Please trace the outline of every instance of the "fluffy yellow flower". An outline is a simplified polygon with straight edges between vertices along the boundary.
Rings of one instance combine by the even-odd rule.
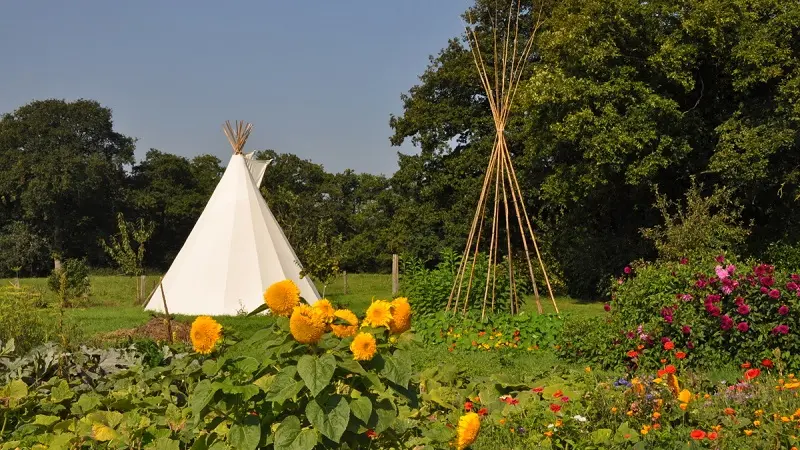
[[[263,296],[265,302],[274,315],[289,317],[292,314],[293,310],[300,302],[299,289],[292,280],[287,279],[273,284],[265,291]]]
[[[352,311],[345,309],[334,311],[334,316],[347,322],[350,325],[342,325],[332,324],[331,327],[334,334],[338,337],[343,338],[353,336],[357,333],[358,320],[355,314]]]
[[[394,334],[400,334],[410,329],[411,325],[411,318],[412,312],[410,304],[408,302],[407,298],[403,297],[399,297],[392,301],[392,319],[389,325],[390,332]]]
[[[191,325],[190,337],[195,351],[202,354],[210,354],[221,337],[222,326],[209,316],[198,316]]]
[[[388,327],[392,320],[392,304],[383,300],[376,300],[368,308],[366,312],[366,316],[364,320],[364,325],[375,327]]]
[[[356,336],[350,346],[350,349],[354,356],[354,360],[364,361],[371,360],[374,356],[376,352],[376,340],[372,334],[362,332]]]
[[[318,342],[325,332],[326,326],[322,312],[307,305],[301,305],[294,308],[289,323],[292,336],[299,342],[305,344],[313,344]]]
[[[335,309],[332,305],[328,299],[322,299],[314,303],[313,307],[321,312],[325,323],[329,323],[333,321],[334,317]]]
[[[691,399],[691,392],[686,389],[684,389],[679,393],[677,397],[680,402],[683,403],[688,403]]]
[[[477,437],[480,427],[480,419],[477,413],[471,412],[461,416],[458,423],[456,449],[459,450],[463,450],[472,444]]]

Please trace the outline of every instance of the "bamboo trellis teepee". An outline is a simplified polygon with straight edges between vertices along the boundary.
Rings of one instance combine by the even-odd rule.
[[[498,257],[501,244],[506,247],[506,262],[508,273],[510,311],[519,312],[519,298],[513,262],[512,233],[513,223],[509,215],[515,215],[526,265],[524,269],[529,275],[539,314],[543,311],[534,273],[534,266],[531,259],[531,249],[535,253],[550,298],[557,314],[558,310],[550,283],[524,202],[505,137],[505,131],[516,92],[526,65],[530,57],[536,32],[541,24],[540,20],[535,20],[529,35],[520,43],[521,0],[512,0],[505,27],[498,23],[496,15],[492,25],[493,51],[486,58],[480,48],[478,32],[473,24],[468,24],[466,32],[477,69],[491,109],[496,130],[494,145],[466,245],[447,306],[447,311],[467,313],[471,292],[474,287],[476,265],[479,259],[481,243],[487,219],[487,211],[491,213],[491,231],[488,244],[488,260],[481,312],[482,319],[486,316],[487,306],[491,312],[495,309]],[[505,242],[501,243],[500,237],[502,224],[505,229]],[[504,36],[498,36],[498,28],[505,28]],[[491,201],[494,207],[491,211],[486,210]],[[487,67],[487,58],[491,59],[491,68]]]

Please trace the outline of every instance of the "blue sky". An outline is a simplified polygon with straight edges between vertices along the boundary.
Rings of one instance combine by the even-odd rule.
[[[19,0],[4,2],[0,14],[0,112],[10,112],[31,100],[51,98],[91,98],[113,109],[116,130],[139,139],[136,154],[141,159],[150,147],[186,156],[210,152],[227,162],[231,150],[220,128],[225,120],[243,119],[255,124],[247,149],[272,148],[323,164],[329,172],[352,168],[357,171],[391,174],[397,169],[396,151],[414,152],[409,143],[399,149],[389,146],[389,115],[402,113],[401,95],[417,82],[429,59],[464,29],[460,14],[473,2],[469,0],[213,1],[74,1]]]

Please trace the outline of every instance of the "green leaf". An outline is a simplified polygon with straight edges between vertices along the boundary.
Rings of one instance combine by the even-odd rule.
[[[259,360],[251,356],[244,356],[235,361],[234,366],[237,370],[248,375],[252,375],[260,366]]]
[[[324,403],[320,403],[320,399],[311,400],[306,407],[306,415],[313,426],[324,435],[336,443],[338,443],[347,427],[350,417],[350,408],[346,400],[340,396],[337,395],[329,397]]]
[[[40,415],[36,414],[33,424],[48,427],[52,425],[60,420],[58,416],[52,416]]]
[[[366,372],[359,362],[349,358],[340,360],[337,366],[352,373],[361,374],[365,374]]]
[[[372,403],[368,397],[363,396],[358,398],[351,400],[350,405],[351,410],[354,416],[365,424],[369,422],[370,417],[372,413]]]
[[[257,416],[247,415],[242,423],[235,423],[231,426],[228,437],[230,445],[237,449],[250,450],[255,450],[258,446],[261,436],[261,425]]]
[[[406,359],[398,358],[396,353],[395,355],[384,355],[384,361],[385,363],[382,372],[385,377],[394,383],[406,389],[412,374],[412,369],[410,364]]]
[[[163,437],[158,439],[146,448],[156,450],[180,450],[179,441],[171,439],[167,437]]]
[[[213,386],[210,380],[205,379],[198,382],[189,399],[189,405],[193,415],[198,422],[201,418],[202,420],[204,410],[213,398],[217,391],[217,388]]]
[[[28,387],[26,383],[20,380],[12,380],[9,384],[5,389],[7,393],[5,396],[9,398],[13,401],[18,401],[24,398],[28,393]]]
[[[268,306],[264,303],[260,305],[259,305],[256,309],[250,312],[246,317],[250,317],[261,313],[267,310]]]
[[[374,407],[373,414],[370,421],[370,426],[374,429],[376,433],[381,433],[390,427],[397,418],[397,411],[393,403],[387,399],[384,399],[377,402]]]
[[[591,433],[592,442],[595,444],[601,444],[608,443],[612,435],[612,429],[602,428],[604,429],[597,429]]]
[[[320,357],[305,355],[300,358],[297,363],[297,371],[314,397],[326,387],[329,385],[334,373],[336,366],[336,360],[334,356],[330,354],[326,354]]]
[[[300,392],[304,385],[304,381],[298,381],[294,378],[298,370],[293,366],[289,366],[279,371],[269,388],[266,395],[266,398],[271,401],[278,403],[282,403],[288,399],[292,398]]]
[[[274,446],[275,450],[312,450],[318,441],[315,431],[309,429],[301,430],[299,419],[295,416],[288,416],[277,428],[274,435]]]
[[[65,400],[68,400],[74,397],[74,392],[70,389],[69,385],[65,380],[61,380],[57,385],[52,388],[51,393],[51,401],[55,403],[59,403]]]

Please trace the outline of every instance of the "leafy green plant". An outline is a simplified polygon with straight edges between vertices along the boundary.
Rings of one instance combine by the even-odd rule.
[[[48,278],[48,287],[54,292],[60,295],[63,293],[67,302],[80,298],[88,296],[90,292],[91,284],[90,284],[88,267],[84,261],[76,259],[67,259],[59,269],[54,269]],[[62,287],[62,278],[65,280]]]
[[[0,341],[7,341],[14,339],[17,351],[25,352],[38,345],[42,344],[49,338],[52,331],[43,318],[41,310],[36,307],[41,294],[27,287],[2,286],[0,290]]]

